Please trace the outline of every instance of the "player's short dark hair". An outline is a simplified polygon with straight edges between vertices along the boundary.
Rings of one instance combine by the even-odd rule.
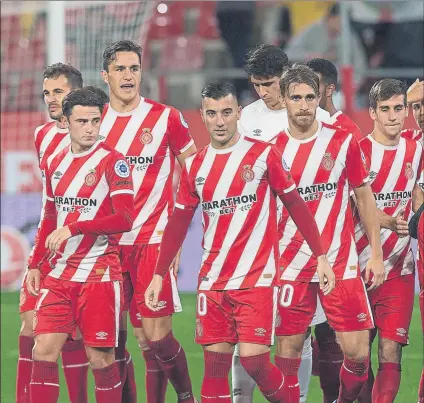
[[[260,44],[248,53],[246,57],[245,71],[248,77],[254,77],[260,79],[266,79],[277,76],[279,77],[283,74],[284,69],[288,67],[288,57],[280,47],[274,45],[264,44]]]
[[[320,73],[322,78],[325,85],[337,85],[338,79],[338,74],[336,66],[330,61],[326,59],[320,58],[315,58],[306,62],[305,65],[313,70],[316,74]]]
[[[82,88],[87,89],[97,94],[104,104],[107,104],[109,101],[109,97],[106,93],[106,92],[101,89],[101,88],[93,86],[85,86]]]
[[[56,63],[46,67],[43,73],[43,79],[55,79],[62,75],[66,77],[71,88],[72,89],[77,89],[83,87],[83,80],[81,72],[74,67],[69,64],[60,63]]]
[[[103,113],[104,103],[100,96],[95,92],[87,88],[75,89],[77,90],[72,91],[64,97],[62,104],[63,115],[69,120],[71,114],[74,107],[77,106],[98,107],[101,113]]]
[[[400,95],[404,95],[404,105],[406,108],[407,102],[407,85],[405,82],[395,79],[383,79],[376,82],[372,87],[369,94],[369,104],[372,109],[376,110],[378,102],[384,101],[388,100],[394,96]]]
[[[108,71],[108,67],[116,58],[116,52],[132,52],[137,53],[139,60],[141,66],[142,47],[134,42],[130,40],[121,40],[108,45],[105,49],[103,53],[103,70]]]
[[[280,80],[280,90],[282,95],[284,96],[288,93],[290,85],[295,83],[300,84],[306,84],[310,86],[314,91],[317,96],[319,95],[319,79],[317,75],[313,71],[313,70],[304,65],[296,64],[286,70],[285,70]]]
[[[230,83],[226,82],[214,81],[215,82],[210,82],[206,84],[201,93],[202,99],[207,98],[211,98],[215,100],[218,100],[229,95],[233,95],[237,99],[236,91],[234,85]]]

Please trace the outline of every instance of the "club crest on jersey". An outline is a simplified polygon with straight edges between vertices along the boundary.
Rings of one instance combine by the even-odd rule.
[[[321,163],[323,168],[326,170],[330,171],[333,169],[334,165],[334,159],[332,158],[330,153],[325,153]]]
[[[118,176],[122,178],[126,178],[129,177],[130,173],[130,170],[128,165],[126,161],[124,160],[120,160],[116,162],[114,168],[115,172]]]
[[[97,179],[96,175],[95,174],[95,169],[90,169],[88,174],[86,175],[85,180],[85,184],[88,186],[92,186],[96,183]]]
[[[254,171],[252,170],[251,165],[244,165],[243,168],[241,175],[243,180],[246,182],[248,182],[253,181],[253,180],[255,177]]]
[[[153,137],[151,133],[151,129],[147,128],[143,128],[142,130],[142,134],[140,135],[140,139],[141,143],[145,144],[149,144],[153,141]]]
[[[405,174],[406,178],[409,180],[413,178],[414,174],[414,170],[412,168],[412,164],[410,163],[406,163]]]

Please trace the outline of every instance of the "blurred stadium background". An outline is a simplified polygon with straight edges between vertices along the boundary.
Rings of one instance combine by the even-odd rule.
[[[333,60],[338,66],[341,78],[337,104],[352,115],[365,134],[372,128],[367,109],[367,94],[373,82],[379,78],[396,77],[411,82],[424,76],[424,3],[420,1],[275,1],[142,1],[1,1],[1,287],[2,291],[1,332],[2,351],[1,400],[8,403],[14,400],[15,365],[17,354],[16,342],[19,329],[18,294],[27,256],[33,241],[41,207],[41,181],[33,141],[34,128],[48,120],[42,97],[42,72],[46,65],[61,61],[71,63],[83,73],[85,83],[107,89],[100,76],[102,52],[106,45],[119,39],[133,39],[144,46],[142,95],[174,106],[182,110],[198,147],[207,143],[207,136],[197,111],[201,87],[211,78],[234,81],[242,103],[247,104],[256,99],[243,71],[243,58],[248,49],[258,43],[272,43],[282,47],[292,61],[304,61],[313,57],[323,57]],[[401,391],[396,401],[402,403],[415,402],[422,357],[422,342],[417,306],[412,325],[412,345],[404,353],[405,362]],[[194,296],[187,293],[184,316],[175,318],[176,332],[186,344],[196,390],[200,388],[202,369],[202,352],[191,341],[194,330]],[[195,289],[197,269],[201,254],[200,241],[200,220],[197,215],[187,239],[183,254],[179,282],[181,291],[189,293]],[[319,402],[318,384],[314,378],[309,402]],[[136,360],[140,398],[143,394],[141,360]],[[136,346],[133,339],[129,346],[136,357]],[[415,127],[411,115],[406,127]],[[65,392],[61,401],[65,403]],[[255,401],[262,401],[258,395]]]

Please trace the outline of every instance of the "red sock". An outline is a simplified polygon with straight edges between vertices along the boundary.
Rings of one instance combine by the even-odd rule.
[[[127,370],[127,375],[125,383],[122,387],[122,402],[135,403],[137,402],[137,391],[135,377],[134,367],[132,357],[126,349],[125,355]]]
[[[418,403],[424,403],[424,370],[423,368],[421,375],[420,381],[418,394],[419,398]]]
[[[201,391],[202,401],[206,401],[209,403],[231,403],[231,394],[228,377],[232,363],[232,354],[211,352],[204,350],[204,376]]]
[[[186,357],[184,350],[177,340],[174,337],[171,330],[163,339],[156,341],[148,341],[150,347],[154,352],[162,370],[173,386],[177,394],[179,403],[194,403],[191,381],[189,375]]]
[[[396,363],[380,363],[377,375],[375,381],[372,393],[372,401],[376,403],[390,403],[394,402],[399,389],[401,377],[401,365]]]
[[[336,335],[333,329],[326,323],[316,325],[315,333],[319,347],[319,352],[318,361],[320,377],[320,385],[323,392],[323,403],[333,403],[339,396],[340,383],[339,376],[344,357],[341,349],[336,339]]]
[[[299,385],[298,372],[301,362],[301,358],[286,358],[278,356],[275,356],[275,362],[276,366],[280,369],[284,376],[284,386],[283,386],[286,391],[286,398],[285,403],[298,403],[300,399],[300,389]]]
[[[87,378],[89,365],[83,340],[68,340],[65,344],[62,350],[62,364],[68,389],[69,398],[72,403],[88,403],[87,390]]]
[[[93,374],[95,382],[95,394],[97,403],[120,403],[122,400],[122,387],[118,366],[115,362],[110,365],[106,367],[97,369],[93,369]]]
[[[340,373],[340,389],[339,394],[338,403],[353,403],[358,397],[363,387],[367,380],[368,376],[369,358],[362,362],[353,361],[345,357],[343,363]]]
[[[151,350],[143,351],[143,355],[145,362],[146,366],[145,377],[145,384],[147,400],[147,403],[164,403],[168,381],[158,362],[154,352]]]
[[[372,403],[372,391],[374,383],[374,374],[372,369],[371,362],[370,362],[367,381],[363,387],[358,398],[358,402],[361,403]]]
[[[30,388],[30,403],[57,403],[59,396],[59,376],[57,363],[44,361],[33,361]]]
[[[240,357],[240,361],[249,376],[255,381],[265,398],[272,403],[284,402],[288,401],[288,397],[283,386],[284,382],[284,377],[281,371],[274,365],[270,362],[270,352],[255,356],[247,357]]]
[[[34,345],[34,340],[32,336],[19,336],[19,355],[17,369],[16,392],[16,403],[29,403],[29,386],[31,378],[32,366],[32,349]]]

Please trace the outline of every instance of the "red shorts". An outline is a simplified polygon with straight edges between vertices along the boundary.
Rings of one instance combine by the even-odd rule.
[[[123,287],[124,301],[122,310],[124,314],[129,313],[131,325],[135,328],[142,328],[141,314],[138,311],[136,300],[134,297],[134,289],[135,281],[134,284],[131,275],[129,271],[122,272],[123,280]],[[135,278],[136,276],[136,270],[133,270]]]
[[[117,281],[94,283],[82,283],[59,280],[47,275],[40,291],[34,314],[34,334],[63,333],[73,334],[78,326],[85,344],[94,347],[116,347],[118,342],[119,320],[123,300],[122,291],[122,281]]]
[[[235,344],[241,342],[265,345],[271,345],[273,340],[274,332],[275,302],[278,290],[274,287],[258,287],[244,290],[210,291],[198,291],[197,300],[196,329],[196,343],[204,345],[226,342]]]
[[[32,311],[35,309],[36,304],[38,297],[34,296],[28,292],[26,281],[27,281],[27,276],[28,272],[27,272],[24,277],[22,286],[20,291],[20,295],[19,312],[21,314],[25,312]],[[46,275],[41,272],[40,279],[40,289],[46,276]]]
[[[385,338],[399,343],[403,345],[407,345],[409,341],[408,334],[412,315],[414,300],[414,274],[408,274],[387,280],[379,287],[369,293],[370,304],[373,311],[375,324],[378,330],[380,338]]]
[[[371,329],[374,327],[373,322],[372,315],[365,287],[362,278],[358,277],[354,279],[341,280],[337,281],[335,288],[329,295],[324,296],[319,287],[319,283],[313,282],[308,283],[303,282],[283,280],[279,291],[276,324],[276,336],[286,336],[300,334],[304,334],[310,325],[316,310],[317,302],[317,294],[320,299],[321,303],[330,326],[337,332],[347,332]]]
[[[182,311],[181,303],[178,294],[176,278],[172,272],[168,271],[164,278],[163,283],[162,290],[159,297],[159,305],[163,307],[158,311],[152,311],[146,306],[144,294],[153,277],[159,253],[160,244],[150,244],[146,245],[131,246],[134,251],[132,257],[137,264],[137,279],[135,289],[135,294],[138,310],[143,318],[155,318],[167,316]]]

